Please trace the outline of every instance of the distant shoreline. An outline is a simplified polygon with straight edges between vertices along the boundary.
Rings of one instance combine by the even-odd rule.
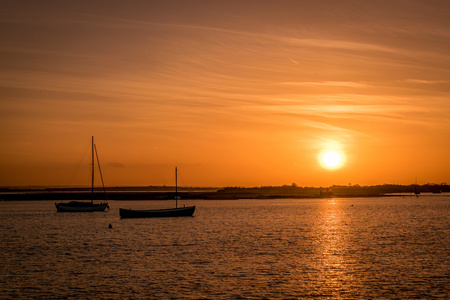
[[[285,199],[289,198],[294,199],[303,199],[336,198],[340,198],[344,197],[348,198],[363,197],[392,197],[398,195],[380,195],[376,194],[372,195],[332,195],[328,196],[312,195],[280,194],[270,194],[270,195],[246,193],[236,194],[230,194],[208,193],[198,192],[200,193],[178,193],[177,195],[183,200],[228,200],[251,199]],[[91,200],[91,193],[10,193],[8,194],[0,194],[0,201],[46,201],[44,200],[55,201],[84,200]],[[103,193],[94,193],[94,200],[100,201],[105,200],[136,201],[140,200],[144,201],[161,200],[171,200],[175,199],[175,193],[159,193],[143,192],[139,193],[127,192],[123,193],[116,193],[108,194],[105,198]]]
[[[213,188],[185,187],[178,188],[178,196],[186,200],[226,200],[249,199],[271,199],[294,198],[302,199],[315,198],[326,198],[337,197],[335,198],[374,197],[413,196],[417,193],[441,193],[450,192],[450,186],[446,184],[437,185],[435,184],[428,184],[426,185],[413,185],[405,186],[399,185],[355,186],[332,186],[327,188],[301,187],[295,185],[273,186],[248,188],[240,187]],[[75,200],[91,200],[91,188],[32,188],[28,189],[24,188],[2,188],[0,191],[0,201],[52,200],[54,201]],[[94,191],[94,200],[170,200],[175,198],[175,191],[174,187],[161,186],[152,186],[150,187],[110,187],[106,188],[106,197],[102,189],[96,188]]]

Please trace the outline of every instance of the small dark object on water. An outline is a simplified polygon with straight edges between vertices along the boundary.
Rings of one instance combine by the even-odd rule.
[[[109,224],[108,228],[111,229],[112,229],[112,224]]]

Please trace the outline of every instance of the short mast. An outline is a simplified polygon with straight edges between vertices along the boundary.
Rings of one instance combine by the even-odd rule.
[[[94,167],[94,138],[92,135],[92,170],[91,193],[91,203],[93,203],[94,195],[94,172],[95,174]]]
[[[175,169],[175,193],[176,205],[176,209],[177,207],[177,202],[178,198],[177,193],[177,166]]]

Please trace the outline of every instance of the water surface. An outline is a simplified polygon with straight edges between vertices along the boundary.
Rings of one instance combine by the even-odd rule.
[[[1,242],[0,281],[0,297],[5,299],[14,298],[77,299],[81,298],[114,299],[296,299],[306,298],[327,299],[403,299],[420,298],[425,299],[448,298],[450,291],[450,196],[443,194],[401,198],[309,199],[240,200],[232,201],[185,201],[186,205],[198,205],[194,217],[151,219],[119,219],[118,207],[141,209],[170,206],[169,201],[110,201],[110,212],[84,213],[57,213],[52,201],[0,202],[0,238]]]

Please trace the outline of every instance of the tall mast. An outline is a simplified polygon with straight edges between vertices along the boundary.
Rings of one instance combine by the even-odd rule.
[[[176,201],[176,209],[177,207],[177,202],[178,198],[177,193],[177,166],[175,169],[175,185],[176,193],[175,197]]]
[[[93,203],[94,195],[94,163],[94,138],[92,135],[92,170],[91,193],[91,203]]]

